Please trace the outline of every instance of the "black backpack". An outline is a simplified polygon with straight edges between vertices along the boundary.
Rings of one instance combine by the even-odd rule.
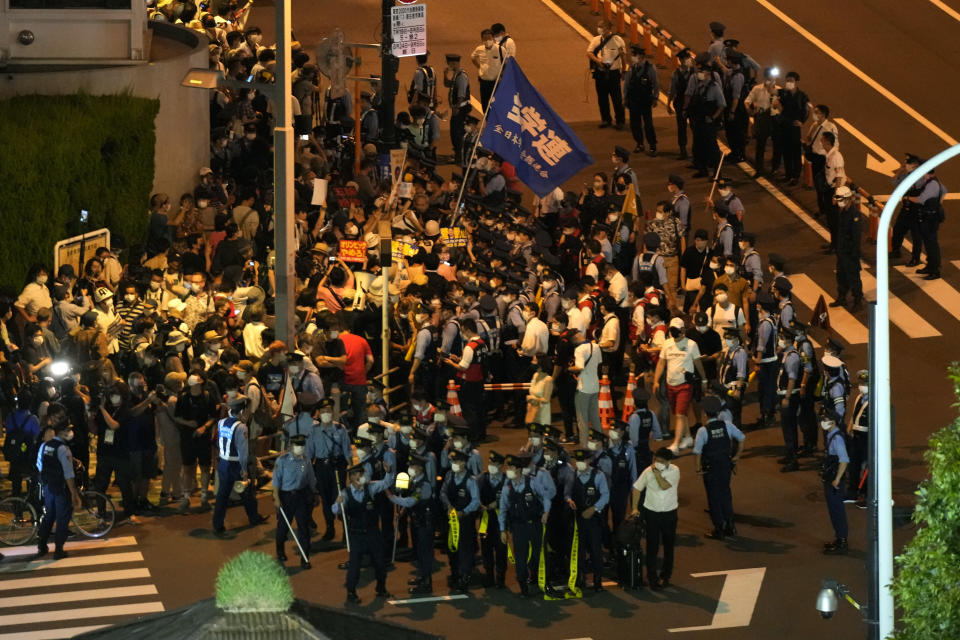
[[[33,438],[28,435],[24,428],[31,415],[28,413],[27,418],[12,431],[8,430],[4,441],[3,452],[5,459],[12,465],[21,465],[29,461],[30,452],[34,444]]]

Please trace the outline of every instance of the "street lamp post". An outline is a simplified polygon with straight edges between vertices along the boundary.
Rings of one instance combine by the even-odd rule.
[[[879,638],[888,638],[894,632],[894,600],[891,588],[894,571],[892,492],[891,474],[892,468],[892,443],[891,439],[892,419],[890,368],[890,326],[888,237],[891,221],[897,205],[910,187],[925,174],[947,160],[960,154],[960,143],[942,151],[922,164],[898,184],[884,206],[879,222],[876,247],[876,314],[873,370],[870,375],[876,412],[876,503],[878,522],[878,575],[879,597],[878,608]]]
[[[275,7],[276,43],[276,68],[280,70],[276,77],[273,93],[275,125],[274,134],[274,181],[275,285],[275,331],[277,339],[286,342],[292,350],[294,310],[293,310],[295,275],[294,269],[295,259],[293,178],[293,122],[291,104],[292,89],[291,66],[291,0],[277,0]]]

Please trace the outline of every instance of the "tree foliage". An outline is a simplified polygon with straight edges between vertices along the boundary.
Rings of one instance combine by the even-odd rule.
[[[919,486],[913,520],[919,529],[897,560],[898,571],[893,584],[893,590],[897,605],[901,611],[900,624],[895,637],[899,640],[941,640],[947,638],[960,638],[960,418],[932,436],[925,457],[930,469],[930,476]],[[960,364],[954,362],[948,370],[958,402],[954,406],[960,407]]]
[[[0,251],[0,283],[19,289],[32,262],[39,262],[53,268],[53,248],[56,242],[79,233],[79,211],[85,209],[89,211],[88,231],[106,227],[131,243],[140,242],[146,227],[148,201],[154,178],[155,120],[159,107],[159,100],[122,95],[95,96],[76,94],[59,96],[28,95],[0,101],[0,138],[4,147],[0,159],[0,234],[6,243],[4,251]]]

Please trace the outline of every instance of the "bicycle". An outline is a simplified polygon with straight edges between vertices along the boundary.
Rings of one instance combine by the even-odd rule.
[[[0,543],[10,546],[27,545],[36,538],[43,510],[42,488],[37,474],[29,480],[27,493],[23,496],[10,496],[0,501]],[[94,489],[86,488],[90,478],[81,462],[74,460],[76,486],[81,499],[80,507],[74,509],[71,521],[71,528],[76,532],[88,538],[97,539],[107,535],[116,522],[116,509],[110,497]]]

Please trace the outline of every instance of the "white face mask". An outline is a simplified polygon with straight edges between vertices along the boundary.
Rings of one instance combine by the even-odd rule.
[[[418,440],[411,438],[409,441],[411,449],[415,450],[419,448],[420,443]]]
[[[124,300],[128,303],[132,303],[136,301],[137,297],[135,294],[128,294],[124,296]]]
[[[516,478],[517,474],[516,470],[511,468],[506,471],[506,475],[508,479],[512,480]]]
[[[43,337],[41,336],[36,336],[32,338],[33,345],[40,346],[43,344]]]
[[[289,368],[289,371],[291,375],[298,375],[300,372],[300,367],[291,365]]]
[[[729,276],[735,275],[736,271],[736,270],[735,266],[730,265],[726,265],[724,268],[724,273]]]
[[[729,338],[724,340],[724,344],[725,344],[727,348],[732,349],[736,347],[737,342],[735,339]]]
[[[531,436],[530,439],[530,443],[531,445],[536,447],[541,445],[541,438],[538,436]]]
[[[699,326],[699,324],[696,328],[698,332],[702,334],[707,332],[709,328],[707,325]]]
[[[459,474],[462,470],[464,466],[460,463],[451,463],[451,469],[455,474]]]
[[[544,462],[548,464],[553,462],[555,458],[554,457],[553,455],[548,454],[544,454],[543,458]]]
[[[789,340],[779,339],[778,342],[779,348],[785,350],[791,344]]]
[[[611,430],[609,433],[609,438],[611,442],[616,442],[620,440],[620,434],[616,431]]]
[[[714,262],[710,262],[712,263],[709,263],[709,269],[713,271],[719,269],[719,264]]]
[[[500,469],[499,466],[491,464],[492,465],[488,465],[488,473],[491,475],[496,475],[500,473]]]
[[[592,451],[595,451],[599,449],[599,442],[595,441],[589,441],[587,444],[587,448]]]
[[[576,467],[579,472],[581,472],[586,471],[588,467],[588,463],[584,461],[577,461],[576,463]]]
[[[321,413],[320,414],[320,418],[322,422],[326,423],[330,423],[332,420],[332,413],[328,412],[323,412]]]
[[[336,339],[337,339],[339,335],[339,331],[333,330],[335,331],[330,331],[329,330],[328,335],[331,340]]]
[[[720,292],[715,295],[715,300],[717,304],[722,305],[726,304],[728,300],[728,294],[725,292]]]
[[[867,394],[869,389],[868,385],[859,385],[858,388],[861,394]]]
[[[821,425],[822,430],[827,431],[831,430],[834,426],[834,422],[830,421],[821,421],[820,425]]]
[[[455,439],[453,442],[453,445],[456,450],[462,450],[465,446],[463,441],[459,439]]]
[[[532,468],[526,467],[522,469],[522,474],[523,476],[527,476],[531,474],[532,470],[530,469]]]
[[[112,394],[114,395],[110,395],[110,400],[111,404],[115,405],[115,406],[120,404],[122,400],[122,396],[120,395]]]
[[[730,195],[731,194],[731,190],[726,188],[723,188],[718,190],[720,196],[722,197],[726,197]]]
[[[362,486],[366,485],[368,480],[367,480],[366,476],[360,476],[357,481],[358,485]]]
[[[303,445],[293,445],[292,450],[293,454],[297,456],[302,456],[304,452],[305,448]]]

